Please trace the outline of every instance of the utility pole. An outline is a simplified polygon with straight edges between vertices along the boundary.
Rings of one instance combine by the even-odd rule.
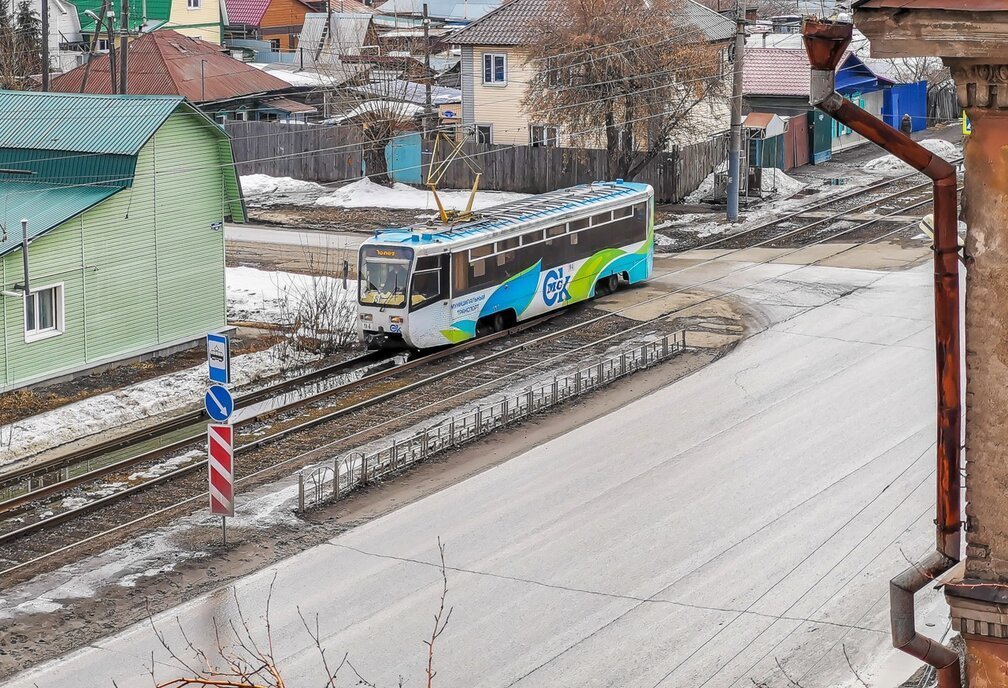
[[[49,55],[49,4],[48,0],[41,0],[41,65],[42,69],[41,76],[42,83],[41,85],[42,91],[48,91],[50,78]]]
[[[110,93],[117,93],[116,52],[114,37],[114,24],[115,14],[110,3],[106,18],[106,38],[108,45],[109,55],[110,61],[109,65],[110,69],[110,78],[111,86]]]
[[[121,18],[120,41],[120,64],[119,87],[119,93],[123,94],[127,94],[127,52],[129,28],[128,18],[129,16],[129,0],[121,0]]]
[[[424,2],[423,7],[422,19],[424,35],[425,92],[424,131],[425,135],[428,134],[431,128],[432,110],[432,92],[430,58],[431,57],[430,34],[430,22],[428,10],[428,4]]]
[[[736,11],[736,32],[734,48],[733,80],[731,104],[731,126],[729,156],[729,174],[727,196],[727,219],[731,222],[737,222],[739,214],[740,170],[742,122],[742,101],[743,67],[745,44],[745,0],[737,0]]]

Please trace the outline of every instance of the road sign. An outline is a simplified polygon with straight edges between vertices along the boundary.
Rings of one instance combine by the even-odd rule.
[[[204,401],[207,413],[212,420],[219,422],[226,422],[231,415],[234,409],[234,401],[232,395],[225,387],[218,385],[212,385],[206,393]]]
[[[972,127],[971,122],[967,114],[963,111],[962,118],[962,134],[965,136],[970,136],[972,133]]]
[[[231,380],[229,338],[224,335],[209,333],[207,337],[207,350],[209,377],[211,381],[223,384],[230,384]]]
[[[210,424],[208,428],[208,454],[209,492],[211,513],[215,515],[234,516],[234,502],[233,427],[229,425],[216,425]]]

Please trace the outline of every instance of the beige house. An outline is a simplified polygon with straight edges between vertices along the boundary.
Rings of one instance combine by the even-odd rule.
[[[451,37],[450,42],[461,48],[462,124],[479,142],[512,145],[570,145],[569,136],[547,118],[532,116],[523,109],[522,102],[536,66],[530,63],[524,37],[546,10],[548,0],[511,0],[472,23]],[[704,33],[710,42],[723,47],[722,56],[727,63],[727,47],[734,37],[735,27],[733,22],[693,0],[685,0],[685,20]],[[727,115],[727,108],[712,105],[702,108],[698,116],[710,118]],[[712,126],[712,133],[725,128],[718,122]]]

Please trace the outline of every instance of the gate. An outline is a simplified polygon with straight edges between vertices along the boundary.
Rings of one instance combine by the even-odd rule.
[[[385,153],[390,176],[394,182],[418,185],[422,183],[422,174],[421,153],[422,149],[421,136],[420,132],[411,132],[394,137],[386,147]]]

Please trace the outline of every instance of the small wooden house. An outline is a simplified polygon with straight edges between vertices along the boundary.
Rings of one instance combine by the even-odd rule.
[[[244,211],[229,139],[221,128],[179,96],[109,95],[0,91],[0,385],[0,391],[73,375],[111,363],[183,347],[225,327],[224,220],[243,221]],[[27,262],[22,249],[22,220],[28,237]]]

